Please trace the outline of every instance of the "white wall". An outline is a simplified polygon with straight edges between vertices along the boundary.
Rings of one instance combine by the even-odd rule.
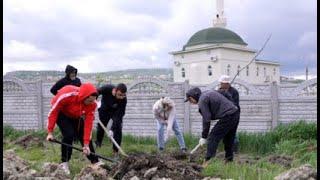
[[[223,48],[214,48],[216,49],[197,51],[191,52],[187,52],[183,54],[175,54],[173,57],[174,61],[177,61],[181,63],[180,66],[173,65],[174,79],[175,82],[184,82],[187,78],[191,84],[197,85],[204,84],[209,84],[216,80],[218,80],[220,76],[227,73],[227,67],[230,63],[230,75],[232,79],[235,76],[238,70],[238,66],[240,66],[240,69],[244,67],[251,61],[254,56],[254,52]],[[240,76],[236,77],[254,84],[261,84],[266,83],[265,81],[266,77],[264,75],[264,66],[266,69],[266,75],[270,77],[270,82],[275,81],[280,82],[280,71],[279,66],[276,65],[258,62],[254,62],[249,65],[249,74],[247,77],[246,69],[244,69],[240,72]],[[212,76],[208,76],[208,66],[211,65],[212,69]],[[209,59],[216,56],[219,57],[217,61],[213,62]],[[182,78],[182,68],[186,69],[185,70],[185,78]],[[259,74],[257,77],[256,73],[257,65],[259,68]],[[273,69],[276,68],[276,75],[273,74]]]

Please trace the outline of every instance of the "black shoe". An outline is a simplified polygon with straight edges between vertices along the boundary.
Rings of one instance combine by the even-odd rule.
[[[187,149],[186,148],[182,148],[181,151],[183,153],[187,153]]]
[[[102,143],[97,141],[95,141],[96,148],[101,148]]]
[[[160,153],[164,152],[164,148],[160,148],[158,149]]]

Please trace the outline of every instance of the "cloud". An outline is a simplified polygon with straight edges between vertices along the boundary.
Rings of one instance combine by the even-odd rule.
[[[10,42],[4,46],[4,53],[3,58],[17,61],[34,61],[43,59],[49,56],[49,53],[45,51],[38,48],[32,44],[28,43],[21,42],[14,40],[10,40]]]
[[[68,0],[62,1],[40,0],[31,0],[27,2],[22,0],[4,0],[4,7],[3,30],[4,60],[5,70],[22,70],[30,60],[38,63],[34,70],[42,70],[46,69],[57,70],[64,69],[66,64],[74,64],[79,67],[79,71],[86,72],[106,71],[133,68],[151,67],[172,67],[172,56],[167,52],[181,50],[191,36],[198,31],[205,28],[212,27],[212,22],[215,12],[215,1],[209,0],[197,1],[199,0],[158,0],[154,1],[142,0],[131,1],[127,0],[96,0],[87,1]],[[316,0],[304,1],[300,0],[280,1],[275,2],[264,0],[259,1],[249,0],[225,0],[225,14],[227,18],[227,28],[237,33],[249,44],[249,48],[259,49],[268,35],[272,32],[272,37],[267,46],[258,58],[277,61],[281,63],[281,73],[285,74],[301,71],[301,64],[316,65],[317,52],[315,40],[317,35],[316,30]],[[21,53],[13,53],[20,48]]]

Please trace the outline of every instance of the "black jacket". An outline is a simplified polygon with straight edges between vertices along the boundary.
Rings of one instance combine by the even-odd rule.
[[[202,93],[200,97],[198,102],[200,114],[202,115],[203,121],[203,127],[202,136],[203,138],[207,138],[210,128],[210,121],[212,120],[221,119],[226,116],[235,113],[238,109],[233,103],[233,102],[229,100],[221,94],[218,92],[214,90],[209,90],[207,91]]]
[[[101,104],[101,105],[99,109],[99,113],[106,113],[110,115],[115,115],[120,118],[121,118],[125,115],[125,111],[127,102],[127,98],[125,98],[121,100],[116,99],[116,97],[112,95],[112,89],[116,87],[113,85],[106,85],[99,88],[98,87],[98,91],[99,95],[102,95]]]
[[[50,92],[54,95],[56,95],[58,91],[59,90],[63,87],[67,85],[72,85],[80,87],[81,86],[81,82],[79,78],[76,77],[75,80],[71,80],[69,77],[69,74],[73,72],[75,72],[77,75],[77,69],[74,67],[70,65],[67,65],[65,70],[66,76],[55,83],[50,90]]]
[[[231,87],[227,90],[229,91],[222,90],[224,89],[219,89],[218,92],[219,92],[225,96],[225,97],[231,101],[238,107],[238,111],[240,112],[239,98],[239,94],[237,90],[233,87]]]

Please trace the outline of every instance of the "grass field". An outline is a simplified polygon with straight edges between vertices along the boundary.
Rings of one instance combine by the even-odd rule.
[[[240,146],[240,155],[246,155],[252,157],[261,157],[254,164],[239,164],[235,162],[224,164],[223,160],[216,158],[202,171],[202,175],[223,178],[254,180],[261,179],[272,179],[283,171],[290,169],[279,164],[272,164],[266,159],[271,155],[282,155],[291,156],[293,160],[290,167],[296,167],[306,163],[311,164],[315,169],[317,166],[317,126],[315,123],[306,123],[302,121],[285,126],[281,125],[274,130],[263,134],[259,133],[254,134],[239,132]],[[3,150],[14,149],[19,156],[29,162],[33,169],[40,170],[44,162],[54,162],[59,163],[60,159],[60,146],[46,142],[44,147],[36,144],[31,146],[26,149],[23,146],[11,143],[16,139],[27,134],[32,134],[32,136],[37,137],[44,140],[46,136],[46,132],[42,130],[40,131],[18,131],[8,126],[4,126],[3,131],[4,143]],[[123,135],[122,147],[126,153],[143,152],[156,153],[157,151],[155,138],[149,137],[136,137],[129,135]],[[72,176],[78,173],[89,162],[80,152],[74,151],[70,163],[70,168]],[[97,149],[97,153],[108,157],[112,157],[112,147],[109,139],[105,136],[102,148]],[[187,134],[184,136],[188,151],[198,144],[198,137]],[[172,152],[179,149],[176,139],[173,136],[169,141],[166,147],[166,152]],[[57,139],[62,138],[57,128],[54,134]],[[223,153],[223,144],[221,141],[218,151]],[[80,147],[79,143],[74,145]]]

